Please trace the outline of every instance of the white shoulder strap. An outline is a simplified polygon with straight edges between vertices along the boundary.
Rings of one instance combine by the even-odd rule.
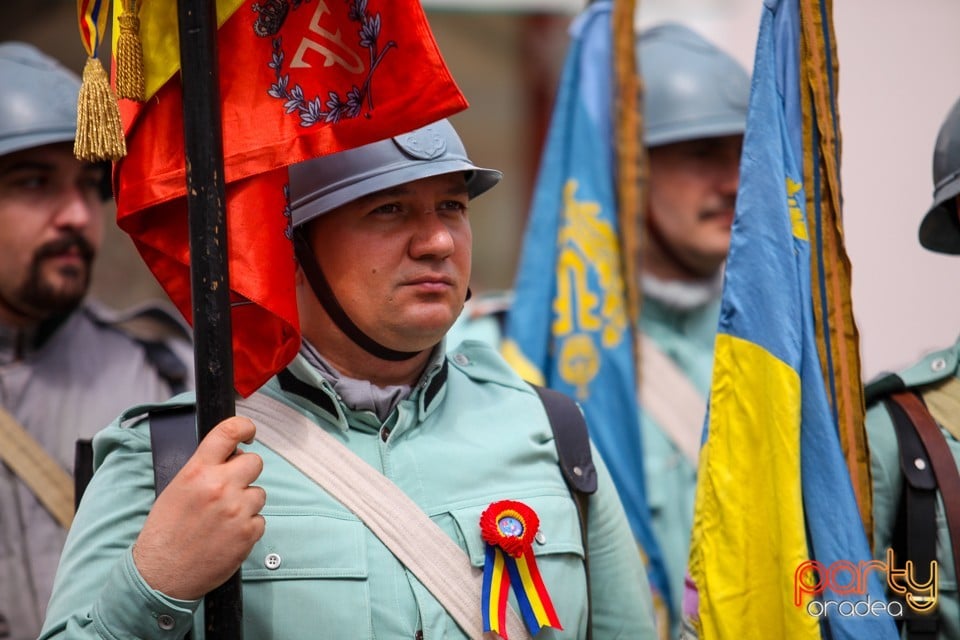
[[[257,427],[257,440],[284,458],[323,488],[358,517],[425,586],[471,638],[482,640],[481,596],[482,572],[472,566],[466,553],[407,496],[397,486],[326,432],[297,411],[262,393],[237,401],[237,413],[253,420]],[[530,640],[531,636],[515,612],[507,607],[507,630],[511,638]]]
[[[686,376],[668,356],[664,354],[652,339],[641,333],[639,392],[639,401],[644,410],[655,419],[678,448],[696,468],[697,466],[707,402]]]

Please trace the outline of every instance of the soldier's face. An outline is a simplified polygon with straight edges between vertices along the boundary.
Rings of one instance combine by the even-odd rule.
[[[692,272],[704,278],[715,273],[725,259],[729,246],[739,174],[739,164],[742,136],[737,135],[687,141],[650,148],[648,207],[649,224],[656,228],[649,235],[651,245],[643,266],[653,268],[653,274],[670,279],[683,272]]]
[[[100,190],[103,168],[75,159],[72,152],[72,143],[47,146],[15,152],[0,158],[0,319],[8,323],[25,326],[60,312],[74,308],[82,299],[88,288],[93,258],[99,248],[103,233],[104,211]]]
[[[444,336],[462,309],[470,277],[472,233],[467,215],[468,196],[463,173],[458,172],[417,180],[361,198],[315,219],[306,230],[317,260],[342,307],[358,327],[383,345],[396,350],[417,351],[432,347]],[[317,301],[306,313],[325,313]],[[309,320],[303,323],[305,335],[309,329]]]

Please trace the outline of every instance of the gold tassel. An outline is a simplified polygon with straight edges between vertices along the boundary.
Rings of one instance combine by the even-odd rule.
[[[136,0],[123,0],[122,4],[124,11],[118,18],[119,30],[115,60],[116,68],[116,81],[117,95],[121,98],[129,99],[141,102],[145,101],[145,83],[142,41],[140,37],[140,24]]]
[[[78,103],[78,117],[74,153],[77,158],[90,161],[118,160],[126,154],[125,140],[123,134],[117,100],[109,84],[109,80],[101,63],[97,58],[89,57],[84,68]]]

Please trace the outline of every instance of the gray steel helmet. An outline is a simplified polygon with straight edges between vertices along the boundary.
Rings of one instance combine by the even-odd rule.
[[[677,23],[665,23],[642,31],[636,38],[636,56],[644,87],[644,145],[651,147],[689,140],[744,133],[750,88],[750,78],[743,66],[732,57],[687,27]]]
[[[19,42],[0,43],[0,131],[0,155],[59,142],[72,142],[75,138],[80,77],[30,44]]]
[[[921,245],[932,251],[949,254],[960,254],[960,221],[957,216],[957,206],[956,199],[960,191],[960,99],[958,99],[947,116],[940,129],[934,149],[933,162],[934,199],[919,228],[919,238]]]
[[[405,134],[342,152],[307,160],[289,167],[290,197],[293,227],[297,227],[320,215],[368,194],[422,178],[461,171],[467,172],[468,196],[472,198],[490,189],[500,181],[502,175],[499,171],[477,167],[468,158],[462,142],[451,124],[444,119]]]

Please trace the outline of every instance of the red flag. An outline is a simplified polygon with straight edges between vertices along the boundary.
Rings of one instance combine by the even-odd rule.
[[[445,66],[418,0],[218,0],[218,40],[235,378],[234,386],[241,395],[248,396],[294,357],[300,344],[294,288],[295,267],[286,197],[287,165],[406,132],[466,108],[466,102]],[[176,67],[176,17],[166,2],[143,4],[141,18],[147,85],[146,103],[120,101],[129,154],[116,164],[117,222],[132,237],[145,262],[185,317],[191,321],[189,258],[181,89]]]

